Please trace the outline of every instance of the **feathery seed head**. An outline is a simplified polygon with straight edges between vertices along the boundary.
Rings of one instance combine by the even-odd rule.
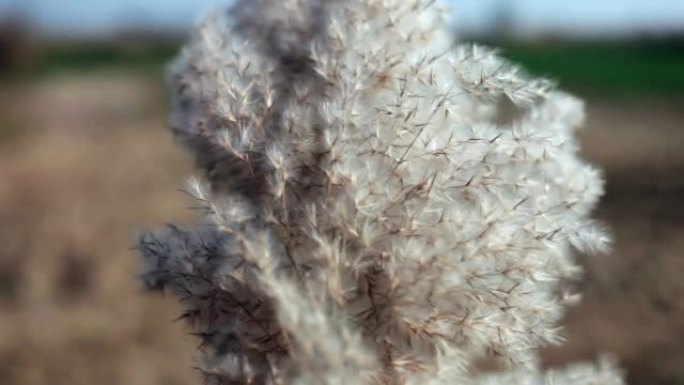
[[[557,324],[572,296],[561,283],[579,273],[573,252],[604,250],[608,242],[604,229],[588,217],[602,192],[601,174],[579,158],[574,131],[583,120],[582,103],[545,80],[533,79],[492,50],[473,45],[454,46],[444,22],[444,13],[433,0],[239,0],[228,10],[218,10],[205,19],[168,74],[173,98],[172,128],[193,154],[205,177],[192,183],[189,192],[207,213],[207,224],[191,232],[172,227],[162,235],[141,238],[145,282],[152,288],[169,288],[189,306],[185,317],[197,330],[208,358],[200,368],[211,384],[618,384],[622,382],[611,366],[570,368],[567,373],[542,375],[538,370],[537,348],[560,340]],[[497,106],[506,99],[520,108],[521,116],[506,125],[495,122]],[[508,370],[497,374],[478,374],[477,362],[493,360]]]

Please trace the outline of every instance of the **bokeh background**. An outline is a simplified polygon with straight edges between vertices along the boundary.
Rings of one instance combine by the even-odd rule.
[[[131,249],[137,230],[170,222],[191,223],[195,220],[184,195],[178,191],[191,171],[190,161],[166,130],[167,101],[162,73],[201,11],[220,2],[209,0],[0,0],[0,384],[17,385],[173,385],[200,383],[193,370],[196,342],[180,322],[173,322],[181,310],[172,298],[142,293],[137,277],[137,257]],[[684,0],[450,0],[455,12],[454,33],[463,39],[502,47],[504,55],[525,65],[534,74],[548,76],[587,101],[588,122],[580,133],[586,158],[606,169],[607,194],[596,214],[611,226],[615,235],[615,249],[609,256],[581,258],[587,273],[578,285],[585,294],[582,304],[570,310],[564,322],[567,344],[544,350],[545,365],[554,366],[592,358],[604,350],[618,355],[631,385],[684,385]]]

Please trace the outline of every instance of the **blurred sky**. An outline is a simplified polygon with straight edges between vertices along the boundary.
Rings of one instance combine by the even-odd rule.
[[[542,33],[565,34],[580,36],[618,36],[627,34],[684,32],[684,0],[446,0],[456,14],[457,26],[462,32],[477,33],[492,31],[502,19],[515,26],[515,30],[522,34],[536,35]],[[41,31],[44,35],[94,37],[107,36],[117,31],[146,28],[152,31],[165,32],[169,31],[182,32],[190,26],[203,9],[230,0],[0,0],[0,18],[19,19],[28,23],[35,31]]]

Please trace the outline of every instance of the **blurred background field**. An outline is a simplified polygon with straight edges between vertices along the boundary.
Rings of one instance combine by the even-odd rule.
[[[137,230],[172,223],[192,223],[195,219],[185,196],[178,191],[192,172],[190,161],[166,129],[167,101],[163,78],[163,67],[177,51],[185,30],[160,33],[156,30],[128,32],[96,39],[46,37],[11,19],[0,27],[0,274],[0,383],[13,385],[160,384],[168,385],[200,383],[193,369],[197,342],[176,318],[181,311],[173,299],[143,293],[137,280],[137,256],[131,248]],[[565,321],[566,344],[545,350],[545,362],[549,367],[594,357],[602,351],[614,352],[622,362],[630,385],[684,385],[684,94],[684,35],[673,29],[664,34],[640,34],[623,37],[538,35],[520,37],[508,33],[516,27],[509,23],[506,29],[472,34],[469,38],[502,48],[504,55],[525,65],[532,73],[549,76],[587,101],[587,123],[580,133],[585,157],[606,170],[607,194],[596,214],[613,229],[616,249],[609,255],[582,259],[587,271],[580,285],[585,301],[569,311]]]

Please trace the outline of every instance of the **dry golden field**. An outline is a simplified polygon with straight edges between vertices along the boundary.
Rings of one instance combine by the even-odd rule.
[[[136,231],[170,222],[191,223],[194,219],[187,198],[178,191],[191,171],[190,162],[165,128],[165,93],[160,78],[118,72],[94,72],[87,75],[60,75],[30,82],[8,81],[0,84],[0,346],[0,385],[174,385],[200,383],[193,369],[196,343],[176,318],[180,309],[172,299],[143,293],[136,276],[138,264],[133,246]],[[602,351],[614,351],[628,371],[630,385],[684,385],[684,98],[676,99],[593,99],[588,101],[588,123],[581,133],[586,157],[606,168],[607,194],[597,214],[611,226],[615,235],[615,251],[606,257],[583,258],[587,271],[585,280],[578,284],[586,294],[584,302],[569,312],[566,321],[567,344],[544,352],[548,365],[561,365],[569,360],[590,359]]]

